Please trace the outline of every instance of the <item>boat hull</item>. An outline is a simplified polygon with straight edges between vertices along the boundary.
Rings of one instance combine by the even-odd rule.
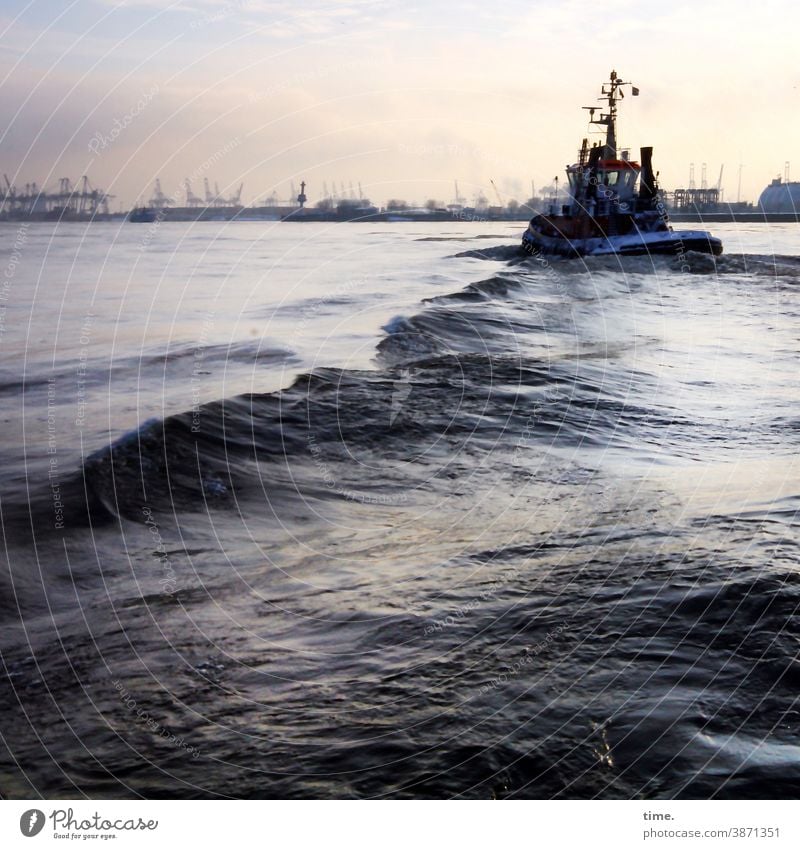
[[[636,231],[620,236],[603,236],[584,239],[573,239],[557,236],[548,236],[529,226],[523,235],[522,246],[528,253],[537,254],[557,255],[569,257],[615,255],[660,255],[681,256],[691,251],[705,254],[720,255],[723,249],[721,240],[704,231],[679,231],[665,230],[653,232]]]
[[[155,222],[157,218],[157,214],[155,210],[148,208],[135,208],[128,213],[127,220],[134,223],[151,223]]]

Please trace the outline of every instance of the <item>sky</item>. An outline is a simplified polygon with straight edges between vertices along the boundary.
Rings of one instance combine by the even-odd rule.
[[[588,131],[582,106],[593,104],[612,67],[642,93],[621,103],[619,146],[651,145],[664,188],[686,186],[692,162],[698,186],[706,162],[709,185],[716,185],[722,165],[725,199],[736,200],[741,172],[741,198],[751,200],[794,158],[794,178],[800,179],[800,67],[796,60],[800,7],[790,2],[653,2],[508,0],[504,3],[396,0],[66,0],[4,0],[0,9],[0,168],[19,189],[31,181],[50,188],[62,177],[81,178],[114,194],[113,210],[149,199],[157,177],[165,194],[184,198],[187,176],[195,194],[202,195],[204,177],[225,196],[241,192],[243,203],[258,203],[273,194],[287,200],[303,179],[312,204],[328,189],[361,192],[377,204],[395,196],[423,204],[429,197],[448,204],[458,194],[470,203],[481,192],[493,203],[496,198],[524,200],[562,173]]]

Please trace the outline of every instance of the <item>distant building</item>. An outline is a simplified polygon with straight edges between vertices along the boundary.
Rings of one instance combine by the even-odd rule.
[[[797,214],[800,210],[800,182],[783,181],[780,177],[776,177],[761,193],[758,203],[760,210],[766,213],[786,213]]]
[[[671,209],[679,211],[714,212],[719,209],[720,199],[720,188],[715,187],[711,188],[677,188],[667,198],[667,206]]]

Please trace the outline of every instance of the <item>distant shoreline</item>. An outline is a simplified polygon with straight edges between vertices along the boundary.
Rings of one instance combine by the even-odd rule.
[[[393,223],[462,223],[466,224],[509,223],[525,224],[530,218],[502,217],[417,215],[413,213],[378,213],[358,218],[350,218],[330,216],[302,216],[274,217],[253,215],[242,212],[226,217],[185,216],[178,212],[148,221],[130,221],[131,224],[194,223],[348,223],[356,224]],[[697,212],[675,211],[669,213],[670,223],[741,223],[760,224],[783,223],[800,223],[800,213],[726,212]],[[29,224],[78,223],[117,223],[129,221],[127,212],[83,218],[77,217],[45,218],[34,217],[0,218],[0,223],[14,225]]]

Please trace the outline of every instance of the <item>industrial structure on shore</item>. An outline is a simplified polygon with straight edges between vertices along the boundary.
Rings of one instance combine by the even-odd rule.
[[[557,204],[564,189],[556,183],[536,192],[531,183],[531,196],[523,202],[502,197],[494,182],[489,181],[496,201],[490,203],[483,191],[477,191],[471,204],[462,196],[456,181],[454,198],[448,204],[429,200],[422,206],[394,198],[379,208],[364,196],[361,186],[322,183],[322,197],[309,207],[305,181],[301,182],[299,191],[290,183],[290,197],[282,200],[274,190],[261,201],[248,206],[241,204],[242,185],[232,196],[224,197],[215,183],[213,192],[206,177],[202,197],[193,192],[190,180],[185,179],[176,199],[166,196],[158,179],[150,199],[128,213],[128,220],[137,222],[170,221],[281,221],[304,222],[375,221],[485,222],[492,221],[527,221],[534,214]],[[723,166],[715,184],[708,185],[707,166],[702,163],[699,185],[695,181],[695,164],[690,164],[688,185],[671,191],[660,191],[660,197],[672,220],[682,222],[692,221],[785,220],[790,211],[791,199],[780,204],[760,202],[757,206],[745,201],[725,202],[722,188]],[[795,197],[800,204],[800,183],[790,183],[777,182],[787,197]]]
[[[454,198],[448,203],[429,200],[420,206],[400,199],[389,200],[384,206],[375,206],[363,194],[361,186],[323,183],[320,198],[309,205],[305,181],[300,183],[299,192],[291,182],[289,199],[281,198],[275,191],[246,207],[242,202],[243,183],[230,193],[220,191],[218,184],[204,177],[202,193],[195,193],[190,179],[186,178],[168,195],[157,178],[149,200],[137,204],[131,211],[111,213],[109,206],[113,195],[94,187],[85,175],[76,183],[62,177],[53,187],[41,188],[35,181],[18,188],[5,176],[5,184],[0,199],[0,221],[96,221],[126,219],[133,222],[174,221],[283,221],[306,222],[371,221],[476,221],[523,221],[557,203],[564,189],[556,184],[536,191],[531,183],[530,197],[522,202],[501,196],[494,182],[489,181],[496,200],[489,202],[485,193],[477,190],[471,203],[463,196],[456,181]],[[701,166],[699,185],[696,181],[694,164],[690,165],[688,185],[661,193],[662,201],[673,221],[795,221],[800,217],[800,182],[791,181],[787,161],[782,178],[778,176],[764,189],[756,205],[739,200],[740,188],[735,202],[726,202],[722,185],[723,167],[714,185],[708,183],[706,163]]]
[[[74,184],[69,178],[61,178],[56,186],[49,189],[40,188],[36,183],[26,183],[22,189],[17,189],[4,173],[5,186],[0,201],[0,220],[54,220],[85,221],[97,219],[110,218],[109,202],[113,196],[100,189],[93,188],[87,176],[83,176],[78,184]]]
[[[766,221],[775,223],[800,221],[800,183],[790,179],[790,164],[787,160],[784,164],[783,178],[779,173],[761,193],[756,205],[740,200],[742,164],[739,168],[739,176],[736,202],[726,202],[721,185],[723,171],[722,167],[716,185],[709,187],[706,177],[706,164],[702,165],[700,187],[696,186],[694,178],[694,165],[690,165],[690,174],[688,187],[665,193],[665,201],[673,220],[682,221],[703,219],[707,221]]]
[[[131,221],[149,221],[168,217],[173,220],[193,221],[198,220],[227,220],[236,217],[242,212],[241,196],[243,184],[239,185],[238,189],[233,195],[226,197],[221,193],[216,182],[212,193],[208,177],[204,178],[204,192],[202,197],[194,193],[191,180],[187,177],[173,195],[168,195],[163,192],[160,179],[156,179],[153,194],[146,205],[136,205],[128,216]]]
[[[800,182],[790,180],[790,162],[785,162],[783,180],[779,174],[762,192],[758,201],[758,207],[766,213],[775,214],[793,215],[797,216],[800,211]]]
[[[453,221],[527,220],[540,202],[532,199],[521,205],[511,199],[505,204],[493,183],[498,200],[498,205],[490,205],[482,193],[478,193],[473,206],[467,206],[455,183],[456,198],[453,203],[441,205],[429,200],[422,208],[398,199],[391,200],[383,207],[375,206],[365,197],[359,183],[357,193],[351,182],[349,190],[343,185],[322,183],[322,198],[312,207],[307,206],[306,181],[301,181],[299,194],[290,183],[290,198],[282,201],[274,190],[262,201],[246,207],[241,204],[242,185],[232,197],[224,198],[216,185],[212,194],[208,179],[204,180],[205,198],[194,195],[190,180],[186,179],[177,199],[163,193],[160,180],[156,180],[153,194],[147,202],[137,204],[127,217],[132,222],[181,221],[292,221],[296,222],[377,221]]]

